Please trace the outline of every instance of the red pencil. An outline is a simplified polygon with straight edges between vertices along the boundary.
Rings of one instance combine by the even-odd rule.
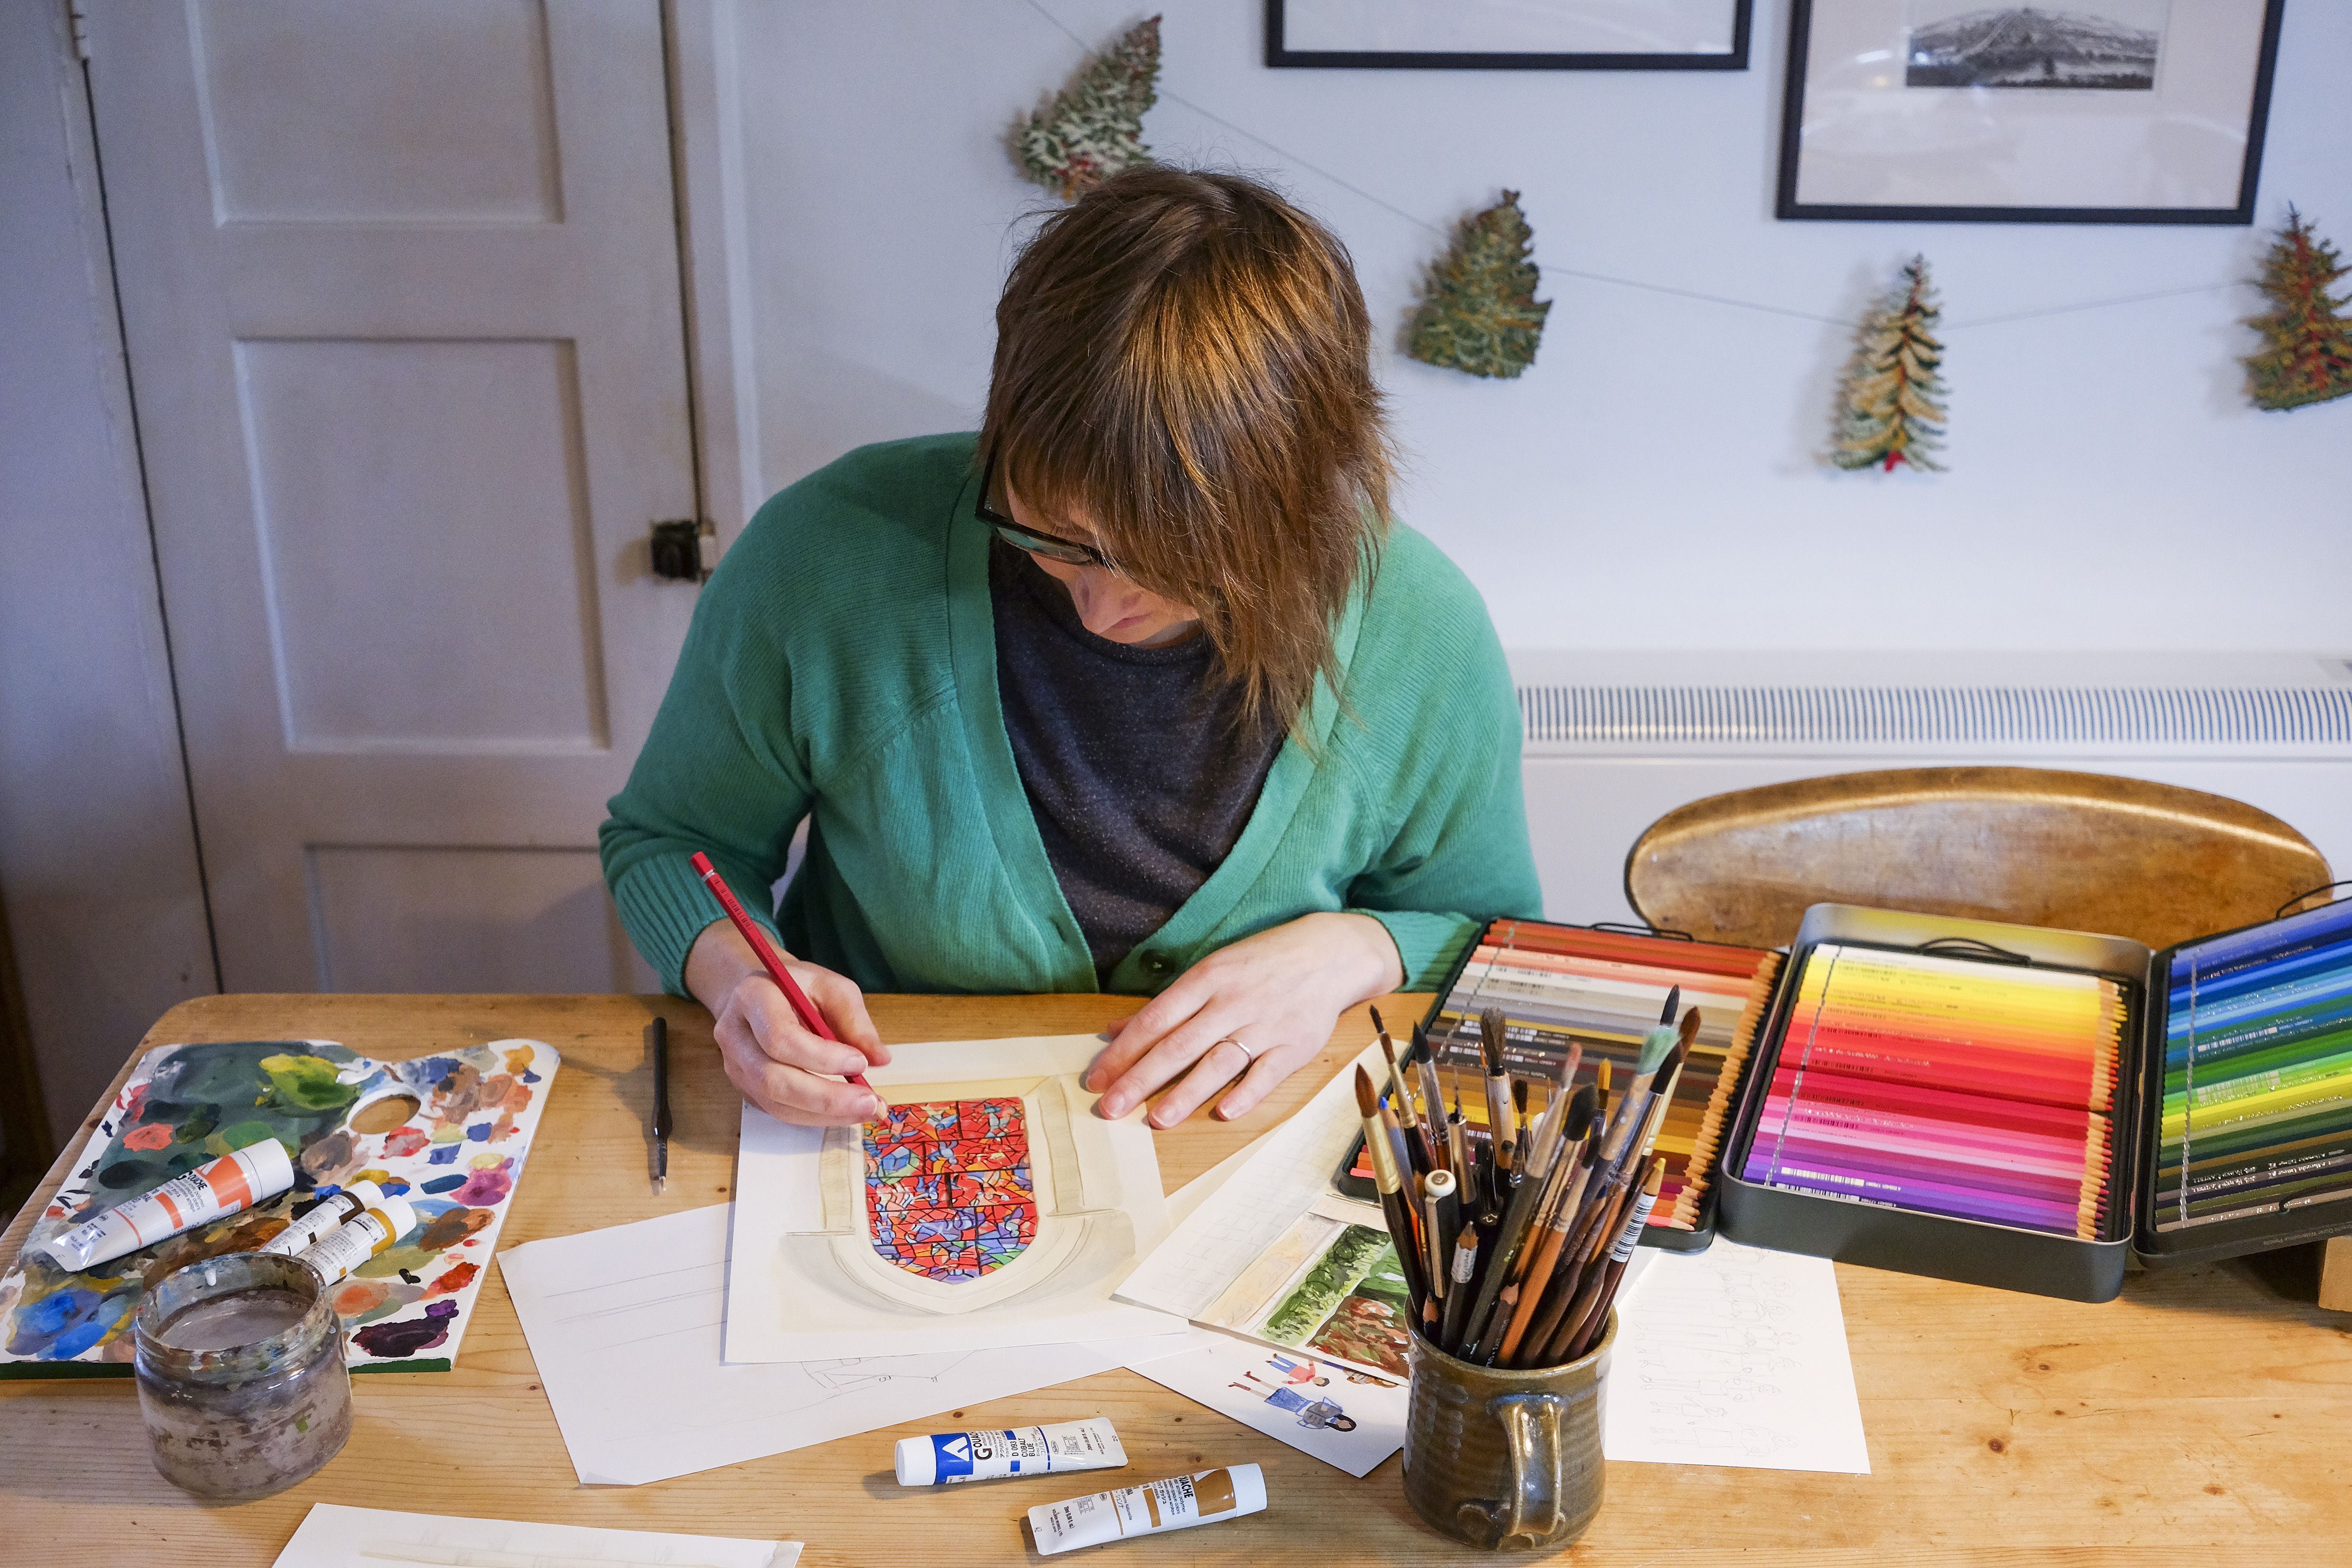
[[[839,1043],[840,1037],[834,1033],[809,998],[793,978],[767,940],[764,930],[753,921],[705,853],[696,852],[691,862],[737,928],[761,959],[769,974],[783,993],[803,1027],[824,1039]],[[875,1094],[877,1101],[883,1099],[860,1072],[846,1075],[846,1080]]]

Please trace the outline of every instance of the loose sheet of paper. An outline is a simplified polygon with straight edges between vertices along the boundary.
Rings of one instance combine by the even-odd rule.
[[[1116,1122],[1101,1120],[1076,1079],[1104,1046],[1098,1035],[896,1045],[890,1066],[869,1071],[869,1080],[898,1104],[898,1087],[918,1088],[926,1099],[1013,1093],[1001,1086],[1058,1081],[1037,1100],[1058,1094],[1067,1110],[1026,1130],[1029,1155],[1038,1165],[1034,1237],[1023,1257],[980,1279],[950,1285],[892,1272],[866,1240],[863,1184],[854,1197],[827,1194],[823,1132],[781,1124],[748,1104],[743,1111],[724,1349],[730,1362],[772,1362],[990,1349],[1174,1332],[1183,1326],[1162,1312],[1112,1299],[1124,1275],[1167,1236],[1166,1208],[1150,1135],[1141,1107]],[[967,1310],[909,1305],[883,1292],[1000,1294],[1017,1279],[1016,1270],[1036,1274],[1039,1282]],[[1083,1187],[1082,1209],[1072,1212],[1069,1192]],[[828,1204],[845,1210],[828,1229]]]
[[[1363,1126],[1354,1103],[1351,1063],[1315,1094],[1305,1106],[1254,1145],[1249,1158],[1189,1215],[1128,1279],[1118,1293],[1124,1299],[1190,1319],[1198,1318],[1319,1198],[1331,1193],[1334,1173]],[[1381,1059],[1376,1044],[1355,1060],[1367,1066]]]
[[[618,1530],[441,1516],[317,1503],[275,1561],[273,1568],[394,1568],[400,1564],[459,1565],[464,1568],[793,1568],[803,1551],[799,1542]]]
[[[1130,1363],[1131,1371],[1359,1478],[1402,1448],[1409,1398],[1408,1384],[1356,1367],[1197,1327],[1183,1337],[1183,1352]]]
[[[497,1258],[579,1478],[584,1484],[640,1484],[782,1452],[1066,1381],[1183,1348],[1181,1334],[1142,1340],[787,1363],[722,1364],[720,1347],[731,1205],[722,1205],[512,1248]],[[873,1468],[888,1468],[887,1447],[877,1444]]]
[[[1828,1259],[1748,1247],[1719,1237],[1704,1253],[1682,1254],[1654,1249],[1642,1277],[1619,1297],[1619,1337],[1612,1354],[1606,1386],[1604,1450],[1608,1459],[1867,1474],[1870,1468],[1832,1263]]]

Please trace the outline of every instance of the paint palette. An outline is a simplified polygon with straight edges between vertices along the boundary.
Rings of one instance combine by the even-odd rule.
[[[27,1251],[0,1279],[0,1378],[130,1373],[132,1352],[131,1316],[146,1287],[187,1262],[261,1246],[315,1203],[363,1178],[410,1202],[418,1218],[412,1231],[331,1289],[353,1372],[449,1370],[561,1058],[548,1044],[512,1038],[396,1062],[372,1060],[329,1041],[215,1042],[163,1047],[149,1054],[103,1117],[85,1156],[32,1227],[27,1241],[46,1240],[91,1215],[152,1190],[178,1174],[265,1136],[279,1139],[295,1159],[296,1187],[258,1205],[82,1272],[68,1272]]]

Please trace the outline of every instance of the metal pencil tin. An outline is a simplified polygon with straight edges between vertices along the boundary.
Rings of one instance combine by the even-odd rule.
[[[1790,1190],[1741,1176],[1788,1033],[1801,971],[1813,948],[1825,942],[1909,951],[1939,940],[1975,941],[2023,955],[2037,966],[2091,973],[2115,980],[2125,991],[2126,1013],[2116,1099],[2109,1194],[2137,1194],[2156,1119],[2143,1114],[2146,1006],[2153,954],[2143,944],[2123,938],[1996,922],[1822,903],[1807,910],[1748,1071],[1716,1177],[1723,1230],[1737,1241],[1904,1272],[2084,1301],[2105,1301],[2117,1295],[2132,1252],[2135,1204],[2111,1201],[2096,1238],[2086,1239],[1999,1223],[1927,1214],[1867,1200]]]

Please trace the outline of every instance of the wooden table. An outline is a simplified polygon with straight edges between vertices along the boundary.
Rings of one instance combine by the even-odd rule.
[[[2352,1479],[2341,1445],[2352,1415],[2352,1338],[2313,1302],[2315,1267],[2306,1255],[2134,1277],[2117,1302],[2090,1306],[1841,1266],[1838,1272],[1874,1473],[1861,1477],[1694,1467],[1612,1464],[1602,1515],[1567,1559],[1580,1563],[1909,1564],[2145,1564],[2187,1555],[2201,1565],[2342,1562]],[[0,1382],[0,1563],[268,1564],[313,1502],[804,1541],[809,1565],[993,1563],[1034,1560],[1019,1521],[1026,1508],[1086,1489],[1238,1461],[1265,1466],[1273,1506],[1244,1521],[1102,1549],[1119,1564],[1470,1561],[1474,1556],[1423,1527],[1403,1503],[1396,1458],[1358,1481],[1122,1370],[805,1450],[635,1489],[579,1487],[503,1285],[485,1288],[455,1373],[358,1378],[355,1435],[341,1456],[301,1487],[259,1502],[207,1506],[164,1484],[152,1470],[129,1381]],[[719,1069],[704,1011],[677,999],[624,997],[243,995],[198,999],[168,1012],[142,1043],[310,1036],[386,1058],[516,1036],[549,1040],[566,1058],[502,1236],[509,1246],[729,1199],[739,1100]],[[944,1426],[1048,1422],[1111,1415],[1135,1463],[1129,1472],[933,1491],[901,1489],[888,1472],[892,1440]],[[904,1040],[1089,1031],[1133,1005],[1110,997],[964,998],[881,996],[872,1009],[885,1037]],[[1161,1169],[1171,1191],[1292,1110],[1370,1036],[1359,1013],[1317,1062],[1241,1123],[1195,1122],[1159,1137]],[[673,1023],[675,1137],[668,1194],[656,1200],[644,1173],[650,1078],[642,1029],[656,1009]],[[11,1258],[69,1153],[0,1242]],[[1427,998],[1399,997],[1388,1016],[1417,1016]]]

